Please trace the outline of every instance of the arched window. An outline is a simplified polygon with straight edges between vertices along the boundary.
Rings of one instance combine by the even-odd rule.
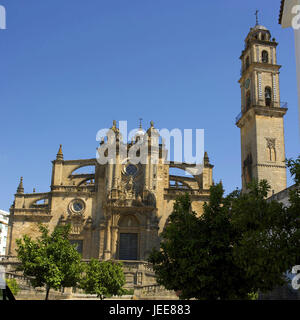
[[[265,100],[266,106],[271,106],[272,100],[272,89],[270,87],[266,87],[265,90]]]
[[[249,90],[246,95],[246,110],[248,110],[251,106],[251,95]]]
[[[263,33],[261,36],[261,40],[264,41],[265,39],[265,35]]]
[[[273,138],[266,138],[267,142],[267,157],[269,161],[274,161],[272,162],[276,161],[276,150],[275,139]]]
[[[262,62],[264,63],[268,63],[269,61],[269,56],[267,51],[265,50],[263,51],[262,52]]]

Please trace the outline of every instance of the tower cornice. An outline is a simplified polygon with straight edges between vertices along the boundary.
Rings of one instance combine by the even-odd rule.
[[[270,117],[283,117],[286,113],[288,109],[289,108],[283,107],[276,107],[256,106],[252,106],[251,108],[246,111],[240,113],[238,117],[236,119],[236,126],[240,128],[244,126],[245,122],[245,121],[250,119],[256,115],[258,115]]]
[[[249,69],[244,70],[239,81],[238,82],[240,83],[246,78],[250,76],[248,75],[255,71],[268,72],[279,72],[282,66],[280,65],[267,63],[259,62],[252,62],[252,64],[247,68]]]

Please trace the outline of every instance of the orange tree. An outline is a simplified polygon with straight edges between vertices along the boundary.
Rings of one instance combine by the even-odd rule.
[[[46,286],[46,295],[45,299],[48,300],[50,288],[59,289],[62,287],[75,287],[79,283],[83,269],[83,266],[81,262],[81,256],[75,248],[75,245],[71,245],[69,239],[70,225],[56,227],[50,235],[48,228],[42,225],[38,225],[42,235],[35,240],[26,235],[21,239],[16,240],[18,246],[17,251],[17,256],[20,262],[18,269],[19,270],[23,271],[25,276],[28,276],[33,287],[39,287]]]
[[[290,204],[287,208],[276,201],[267,200],[267,195],[270,187],[265,180],[259,182],[255,181],[249,184],[247,194],[237,190],[225,197],[222,184],[213,185],[210,189],[210,197],[209,202],[204,204],[204,213],[198,218],[192,210],[188,194],[179,197],[176,201],[167,226],[162,234],[161,250],[153,250],[149,259],[157,276],[157,282],[168,289],[178,291],[181,299],[248,299],[258,291],[267,292],[278,286],[283,285],[287,280],[284,273],[300,262],[300,224],[299,220],[300,204],[300,196],[297,188],[290,192],[289,200]],[[299,184],[299,169],[300,163],[299,158],[295,161],[289,159],[287,163],[294,178],[297,187]]]

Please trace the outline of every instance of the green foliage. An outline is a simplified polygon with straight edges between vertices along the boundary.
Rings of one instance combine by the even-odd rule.
[[[249,293],[248,295],[248,299],[251,300],[258,300],[258,293]]]
[[[19,286],[16,280],[17,279],[12,278],[10,279],[6,279],[6,283],[9,288],[14,296],[16,296],[20,290]]]
[[[287,159],[286,162],[287,167],[290,169],[290,172],[293,177],[294,177],[294,180],[297,186],[298,185],[300,184],[300,154],[296,160],[291,159]]]
[[[170,222],[163,233],[163,241],[161,245],[161,251],[153,250],[150,256],[149,262],[152,263],[159,283],[168,289],[180,292],[180,299],[187,299],[193,298],[202,299],[227,299],[246,298],[250,289],[245,280],[243,275],[243,271],[234,264],[233,259],[231,240],[235,236],[234,230],[229,221],[228,211],[229,201],[223,199],[223,195],[224,191],[222,185],[219,184],[211,188],[210,203],[204,205],[204,214],[200,217],[196,217],[195,213],[190,210],[190,201],[187,194],[178,198],[175,203],[173,212],[170,217]]]
[[[110,297],[114,295],[118,295],[118,296],[129,293],[123,287],[126,282],[121,263],[117,263],[110,261],[105,261],[101,262],[95,259],[91,259],[91,261],[85,267],[85,274],[82,279],[80,286],[86,293],[91,294],[96,294],[102,300],[106,297]]]
[[[82,270],[81,255],[76,251],[75,246],[70,244],[69,239],[70,225],[56,227],[50,235],[48,228],[42,225],[39,225],[41,236],[35,240],[26,235],[16,241],[18,246],[17,253],[18,258],[21,263],[18,269],[23,271],[25,276],[30,277],[30,280],[33,287],[39,287],[46,286],[46,299],[48,299],[50,288],[59,289],[62,287],[75,287],[80,280]]]
[[[242,195],[232,201],[231,222],[239,233],[239,237],[233,245],[235,263],[244,270],[246,275],[251,281],[252,287],[252,291],[257,292],[258,290],[265,292],[272,290],[276,286],[283,285],[286,281],[284,273],[296,264],[299,254],[300,244],[299,223],[298,217],[300,207],[298,207],[298,214],[289,208],[285,208],[282,204],[275,201],[266,201],[265,196],[270,187],[264,180],[259,183],[253,182],[249,187],[249,193]]]
[[[126,294],[129,295],[133,295],[134,293],[134,289],[132,288],[128,290],[125,291],[127,291]]]
[[[266,200],[270,187],[266,181],[253,181],[248,187],[247,194],[237,190],[225,197],[222,184],[213,185],[210,189],[210,196],[209,203],[204,204],[204,213],[198,218],[190,208],[190,201],[187,194],[178,198],[175,203],[173,212],[170,216],[169,223],[162,234],[161,251],[153,250],[149,259],[157,276],[158,283],[170,290],[180,292],[180,299],[255,299],[257,291],[266,292],[285,283],[285,272],[300,262],[300,227],[299,223],[300,197],[297,191],[290,193],[290,207],[286,208],[281,203]],[[299,167],[299,162],[290,162],[291,173],[297,174]]]
[[[197,219],[195,213],[190,210],[190,200],[187,194],[178,198],[175,203],[173,212],[169,217],[169,222],[162,235],[163,239],[161,243],[161,251],[153,250],[149,258],[150,263],[152,263],[155,272],[158,277],[157,282],[163,285],[168,289],[177,291],[184,287],[184,294],[187,295],[187,290],[191,290],[193,286],[185,286],[191,279],[190,275],[195,273],[194,269],[199,262],[197,238]]]
[[[300,201],[300,156],[295,160],[291,160],[293,159],[286,160],[287,167],[289,168],[294,180],[296,188],[291,189],[289,193],[289,201],[290,203],[289,212],[295,216],[299,215]],[[299,265],[300,261],[298,261]]]

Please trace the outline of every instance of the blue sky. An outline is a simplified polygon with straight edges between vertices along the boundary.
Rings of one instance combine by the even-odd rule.
[[[0,0],[7,10],[7,30],[0,30],[0,105],[1,109],[0,170],[0,209],[9,210],[20,176],[24,177],[25,192],[32,192],[33,187],[38,192],[48,192],[51,181],[51,160],[55,159],[59,144],[63,144],[64,159],[94,158],[97,145],[95,137],[98,130],[110,126],[113,120],[127,120],[130,128],[137,127],[139,117],[143,118],[143,126],[148,128],[151,119],[157,128],[205,129],[205,148],[214,166],[214,181],[222,180],[227,192],[241,186],[240,151],[240,131],[235,125],[235,117],[240,111],[240,91],[238,81],[240,74],[240,57],[246,35],[255,24],[254,10],[260,9],[260,23],[266,26],[279,43],[278,60],[281,65],[281,100],[289,102],[289,110],[285,118],[286,157],[296,157],[299,152],[297,89],[293,30],[284,30],[278,23],[280,0],[253,0],[249,1],[231,0],[202,1],[196,0],[53,0],[49,1],[27,0]]]

